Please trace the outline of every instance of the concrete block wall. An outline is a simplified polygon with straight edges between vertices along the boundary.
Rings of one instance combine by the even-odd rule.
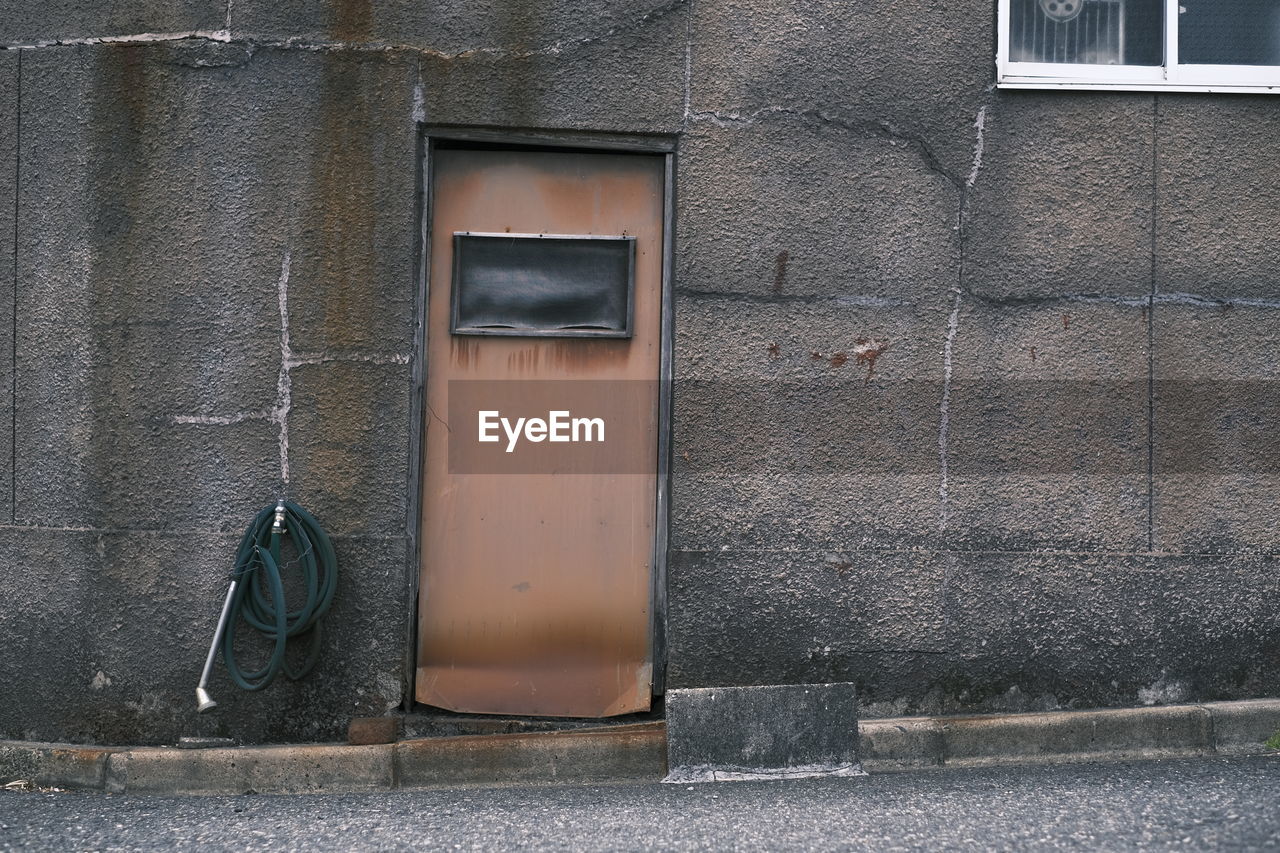
[[[949,3],[651,0],[408,3],[391,0],[26,5],[0,2],[0,459],[0,550],[10,596],[0,611],[0,737],[127,743],[220,733],[250,741],[340,738],[350,717],[398,708],[404,694],[412,571],[410,501],[420,127],[431,124],[678,135],[676,402],[668,683],[676,687],[854,680],[868,715],[1045,709],[1280,694],[1274,383],[1280,370],[1280,294],[1273,220],[1280,205],[1280,135],[1272,97],[999,91],[993,88],[994,8],[988,0]],[[320,669],[306,681],[244,695],[217,676],[218,716],[196,717],[191,699],[239,533],[257,508],[286,490],[335,533],[343,575]]]

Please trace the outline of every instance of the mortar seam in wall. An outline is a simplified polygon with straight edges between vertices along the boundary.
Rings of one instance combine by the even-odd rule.
[[[19,209],[21,164],[22,70],[23,51],[19,50],[17,55],[16,72],[16,111],[14,151],[15,161],[15,174],[13,212],[14,216],[13,237],[11,341],[11,458],[10,475],[11,523],[16,524],[17,390],[18,278]]]
[[[186,536],[203,536],[227,538],[238,538],[244,534],[233,530],[223,530],[204,528],[124,528],[81,526],[65,526],[30,524],[0,524],[0,532],[19,531],[26,533],[56,533],[106,535],[148,535],[181,537]],[[404,534],[387,534],[363,532],[334,532],[329,533],[331,539],[340,540],[360,539],[365,540],[395,541],[408,539]]]
[[[1123,550],[1119,549],[1089,550],[1066,548],[1043,548],[1029,549],[1007,548],[967,548],[951,546],[932,549],[906,546],[899,547],[815,548],[741,548],[729,550],[707,546],[675,549],[672,553],[714,555],[769,554],[809,555],[817,556],[830,554],[849,555],[874,554],[880,555],[967,556],[1076,557],[1085,558],[1106,557],[1168,559],[1199,558],[1214,559],[1263,559],[1272,560],[1280,558],[1280,550],[1259,549],[1233,552],[1193,551],[1171,551],[1151,552],[1144,550]],[[0,531],[6,528],[0,524]]]
[[[826,294],[787,293],[783,294],[708,290],[682,286],[675,289],[677,296],[693,299],[750,302],[766,304],[829,304],[837,306],[896,307],[911,305],[907,301],[848,293]],[[1095,291],[1061,293],[1041,296],[1030,295],[997,296],[972,292],[964,294],[970,301],[994,307],[1029,307],[1063,304],[1106,305],[1128,308],[1148,309],[1152,302],[1151,292],[1130,296],[1114,296]],[[1166,293],[1157,293],[1154,298],[1155,304],[1199,307],[1280,309],[1280,299],[1225,297],[1174,291]]]
[[[684,81],[682,129],[687,132],[691,117],[691,94],[693,31],[693,22],[696,11],[696,0],[689,0],[689,7],[686,19],[686,36],[684,66]]]
[[[1147,309],[1147,340],[1148,382],[1147,421],[1148,443],[1147,468],[1147,552],[1154,552],[1154,487],[1155,407],[1155,393],[1154,314],[1156,306],[1158,265],[1157,260],[1158,186],[1158,93],[1153,98],[1152,161],[1152,192],[1150,250],[1150,286]]]

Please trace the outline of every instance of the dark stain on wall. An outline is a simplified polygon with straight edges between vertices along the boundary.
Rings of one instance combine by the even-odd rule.
[[[119,45],[94,53],[94,85],[88,126],[92,169],[87,201],[92,217],[89,276],[92,347],[90,353],[89,407],[93,423],[90,444],[88,498],[95,513],[94,523],[105,527],[120,523],[113,511],[121,494],[146,464],[140,454],[150,428],[139,418],[144,408],[139,381],[148,375],[147,366],[134,363],[138,336],[163,333],[152,296],[136,287],[140,277],[136,265],[149,249],[146,232],[153,222],[145,197],[151,176],[149,132],[154,95],[148,49],[142,46]]]
[[[333,0],[331,29],[333,37],[337,41],[360,42],[370,40],[373,30],[373,0]]]
[[[777,254],[775,262],[775,274],[772,289],[775,294],[783,292],[786,283],[787,267],[789,259],[789,251],[783,250]]]
[[[373,291],[367,278],[373,273],[375,198],[372,142],[376,127],[368,98],[376,89],[376,70],[359,56],[329,55],[325,58],[321,84],[319,149],[314,154],[312,179],[313,194],[306,221],[314,231],[313,247],[319,254],[316,272],[323,284],[323,324],[307,333],[320,336],[320,348],[350,348],[368,345],[376,308],[368,294]]]
[[[153,518],[126,515],[132,493],[149,489],[156,426],[147,419],[149,383],[157,373],[141,359],[147,337],[166,335],[165,319],[152,294],[138,284],[145,276],[139,263],[148,256],[154,217],[148,206],[148,187],[153,178],[152,133],[156,99],[152,51],[143,46],[119,45],[92,53],[91,103],[87,125],[90,171],[86,205],[90,211],[88,286],[89,346],[87,353],[89,430],[84,489],[90,524],[98,527],[153,526]],[[66,708],[60,726],[74,738],[106,743],[138,741],[154,722],[118,694],[108,690],[87,708]],[[138,566],[122,571],[99,544],[85,559],[86,604],[93,609],[127,601],[147,586],[160,567]],[[113,642],[100,635],[101,620],[89,614],[77,619],[85,664],[97,661]],[[125,654],[141,652],[127,637],[119,641]],[[81,676],[87,680],[94,672],[86,665]]]

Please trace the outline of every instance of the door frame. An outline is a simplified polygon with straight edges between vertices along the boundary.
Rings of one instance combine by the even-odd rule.
[[[663,240],[661,295],[658,449],[650,603],[650,644],[653,661],[652,696],[665,694],[667,659],[667,585],[671,483],[673,394],[674,272],[677,137],[666,135],[635,135],[585,132],[500,129],[419,124],[415,165],[417,229],[414,264],[414,341],[411,368],[410,442],[406,531],[407,540],[408,618],[403,675],[403,711],[411,712],[415,703],[419,580],[421,569],[421,515],[425,483],[423,459],[426,424],[426,382],[429,369],[426,346],[432,220],[433,154],[438,142],[530,148],[661,155],[664,159]]]

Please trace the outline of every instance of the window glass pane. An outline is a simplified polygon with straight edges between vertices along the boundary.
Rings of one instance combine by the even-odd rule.
[[[1009,44],[1011,61],[1022,62],[1157,66],[1163,63],[1163,0],[1011,0]]]
[[[1280,65],[1280,2],[1276,0],[1181,0],[1179,24],[1179,63],[1192,64]]]

